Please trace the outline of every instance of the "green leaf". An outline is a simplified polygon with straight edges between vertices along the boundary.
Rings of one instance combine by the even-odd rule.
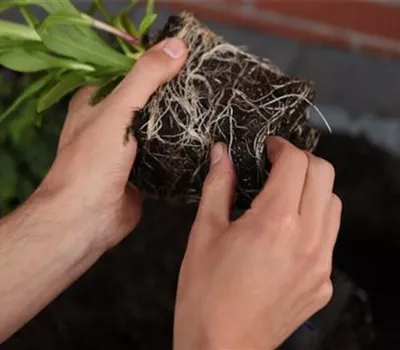
[[[96,14],[97,10],[97,9],[96,5],[94,1],[93,0],[90,4],[89,8],[87,9],[85,13],[89,16],[94,16]]]
[[[42,95],[39,99],[37,110],[38,113],[41,113],[48,109],[58,102],[64,97],[78,88],[87,84],[83,76],[75,72],[67,74],[63,76],[59,82],[44,93]]]
[[[23,104],[27,100],[35,95],[44,89],[54,78],[56,74],[53,72],[51,72],[36,81],[25,90],[4,113],[0,115],[0,123],[3,121]]]
[[[109,22],[111,22],[111,17],[105,8],[103,2],[103,0],[94,0],[93,3],[97,10],[104,18],[106,20]]]
[[[35,122],[35,126],[39,128],[40,127],[42,126],[43,122],[43,114],[40,113],[36,113]],[[36,111],[37,112],[37,108]]]
[[[67,68],[73,70],[80,70],[92,72],[96,69],[89,65],[66,59],[55,57],[44,52],[36,51],[29,51],[19,48],[21,49],[15,49],[9,52],[0,55],[0,64],[9,69],[20,72],[36,72],[56,68]]]
[[[59,12],[48,16],[42,24],[39,30],[45,30],[53,25],[72,25],[73,28],[75,25],[89,27],[93,24],[93,19],[88,16],[84,16],[80,14],[73,14],[66,12]]]
[[[0,3],[0,12],[2,12],[6,10],[7,10],[12,7],[16,6],[18,5],[13,4],[8,1],[4,1]]]
[[[101,85],[106,81],[107,81],[112,78],[117,77],[122,77],[126,76],[126,72],[121,70],[114,67],[106,67],[99,70],[95,72],[83,75],[88,85]]]
[[[139,28],[139,35],[142,36],[144,35],[153,24],[157,17],[157,14],[148,14],[150,15],[146,15],[142,21]]]
[[[131,48],[131,47],[128,43],[121,39],[122,38],[117,37],[117,40],[122,50],[125,54],[129,54],[132,53]],[[118,16],[113,19],[112,24],[118,29],[123,30],[121,31],[126,31],[126,30],[122,22],[122,18],[119,16]]]
[[[0,38],[11,38],[20,40],[24,40],[41,41],[39,34],[32,28],[28,26],[7,21],[0,19]]]
[[[114,16],[114,18],[116,17],[120,17],[127,14],[132,10],[134,6],[136,6],[139,1],[140,0],[130,0],[128,5],[121,11]]]
[[[94,16],[98,10],[97,9],[96,3],[97,1],[95,0],[90,3],[89,7],[85,13],[90,16]]]
[[[70,0],[0,0],[2,2],[0,5],[0,12],[11,7],[19,6],[23,6],[34,5],[40,6],[46,10],[49,14],[53,14],[61,12],[66,13],[73,15],[80,15],[81,13],[75,7]],[[76,31],[83,35],[92,39],[100,41],[100,37],[92,30],[89,28],[83,27],[70,28],[69,31]],[[1,26],[0,28],[0,37],[1,35]]]
[[[147,0],[146,11],[146,16],[148,16],[154,14],[154,0]]]
[[[29,41],[23,40],[16,40],[0,38],[0,57],[2,53],[7,53],[15,49],[21,49],[21,48],[28,51],[38,51],[47,52],[48,50],[44,45],[42,42]]]
[[[119,84],[122,80],[124,76],[114,76],[101,85],[94,95],[91,99],[90,103],[91,105],[95,105],[100,102],[112,92]]]
[[[0,11],[6,9],[13,7],[19,6],[36,5],[43,7],[48,13],[54,13],[60,11],[68,11],[77,12],[76,8],[72,4],[69,0],[2,0],[2,3],[0,5]]]
[[[139,32],[138,30],[132,21],[130,20],[129,19],[127,15],[123,15],[121,19],[121,20],[126,31],[134,37],[139,37]]]
[[[24,6],[22,6],[19,8],[20,12],[29,26],[34,29],[36,29],[36,27],[39,23],[38,19],[35,17],[28,7]]]
[[[11,138],[14,144],[16,145],[20,144],[22,139],[24,135],[24,131],[31,127],[35,125],[35,118],[37,106],[37,101],[33,99],[27,102],[10,121],[8,128],[9,129]]]
[[[61,21],[56,23],[53,21],[51,26],[44,25],[39,29],[39,33],[43,41],[47,48],[61,55],[73,58],[80,62],[90,63],[99,66],[114,66],[129,71],[133,63],[132,59],[129,58],[112,48],[102,41],[97,40],[81,35],[77,30],[70,30],[72,25],[68,25],[68,20],[64,21],[65,17],[58,13],[57,17]],[[52,21],[49,16],[47,20]]]

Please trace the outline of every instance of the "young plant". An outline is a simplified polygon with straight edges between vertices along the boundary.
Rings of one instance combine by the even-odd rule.
[[[94,0],[87,13],[83,13],[77,10],[69,0],[48,1],[44,0],[5,0],[0,5],[0,13],[12,7],[18,7],[27,24],[25,25],[0,19],[0,65],[14,71],[30,74],[39,73],[37,80],[29,87],[23,93],[0,117],[0,122],[9,116],[23,104],[30,100],[35,100],[37,104],[36,112],[40,115],[51,107],[66,95],[87,84],[97,84],[101,86],[98,93],[94,98],[94,103],[109,93],[127,73],[145,51],[141,41],[155,20],[157,16],[154,12],[154,0],[148,0],[146,14],[138,27],[127,16],[139,0],[131,0],[129,5],[122,11],[112,16],[107,13],[101,0]],[[48,14],[41,22],[31,12],[30,6],[41,6]],[[113,40],[109,43],[105,41],[99,36],[98,31],[110,34]],[[93,18],[94,12],[98,12],[104,17],[104,21]]]
[[[0,6],[0,10],[18,5],[27,23],[26,25],[0,21],[0,64],[10,69],[26,73],[43,72],[40,76],[2,116],[0,120],[8,116],[27,100],[34,98],[37,114],[41,114],[67,94],[86,84],[96,84],[101,87],[93,98],[93,104],[108,94],[128,72],[147,48],[168,37],[176,36],[185,41],[189,49],[189,58],[181,73],[174,79],[157,90],[143,110],[136,112],[128,131],[136,137],[140,146],[131,179],[137,185],[148,193],[163,197],[181,197],[198,200],[208,167],[210,149],[215,142],[221,141],[226,143],[238,175],[237,204],[247,207],[267,179],[269,165],[265,156],[265,138],[270,135],[281,135],[305,150],[313,151],[319,138],[319,132],[308,124],[308,107],[313,106],[314,84],[286,76],[269,60],[257,57],[227,42],[198,21],[192,14],[186,13],[171,17],[163,30],[148,38],[146,47],[143,40],[156,17],[153,8],[153,1],[148,1],[146,14],[138,27],[128,19],[128,13],[137,1],[132,1],[124,11],[113,16],[108,14],[100,0],[95,0],[87,13],[81,13],[67,0],[48,1],[44,0],[8,0]],[[41,23],[30,13],[28,4],[42,6],[49,15]],[[111,45],[102,40],[97,31],[109,32],[115,40]],[[105,20],[100,21],[92,17],[95,11],[99,12]]]

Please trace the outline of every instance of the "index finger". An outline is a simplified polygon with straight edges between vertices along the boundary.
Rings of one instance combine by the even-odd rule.
[[[86,109],[91,109],[95,107],[91,106],[90,101],[93,96],[98,89],[98,86],[85,86],[87,87],[82,88],[74,94],[69,103],[68,109],[68,113],[69,115],[73,115],[77,112],[85,108]]]
[[[306,153],[297,148],[289,142],[280,137],[270,137],[267,141],[267,149],[268,157],[272,165],[268,180],[258,196],[257,201],[263,203],[274,201],[274,204],[277,208],[289,210],[298,214],[308,166],[308,158]]]

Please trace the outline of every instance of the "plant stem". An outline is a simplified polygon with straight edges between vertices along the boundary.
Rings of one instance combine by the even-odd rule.
[[[108,24],[98,20],[94,19],[92,19],[92,24],[94,28],[110,33],[126,41],[135,45],[139,45],[141,41],[137,38],[127,33]]]

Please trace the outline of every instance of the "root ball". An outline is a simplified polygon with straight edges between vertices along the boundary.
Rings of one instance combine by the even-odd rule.
[[[171,81],[158,89],[144,109],[136,113],[130,130],[139,142],[139,151],[136,164],[131,175],[131,180],[146,192],[163,198],[180,197],[190,201],[199,199],[203,182],[208,172],[210,148],[217,142],[223,142],[227,144],[230,156],[235,166],[238,178],[237,195],[237,206],[246,207],[263,186],[268,175],[269,166],[265,153],[265,141],[268,135],[280,135],[304,150],[313,151],[319,138],[319,132],[308,124],[308,111],[314,97],[314,85],[310,82],[286,76],[271,62],[248,53],[245,49],[234,46],[212,32],[188,12],[170,18],[165,28],[150,40],[151,46],[167,37],[175,36],[184,40],[189,47],[189,58],[181,73]]]

